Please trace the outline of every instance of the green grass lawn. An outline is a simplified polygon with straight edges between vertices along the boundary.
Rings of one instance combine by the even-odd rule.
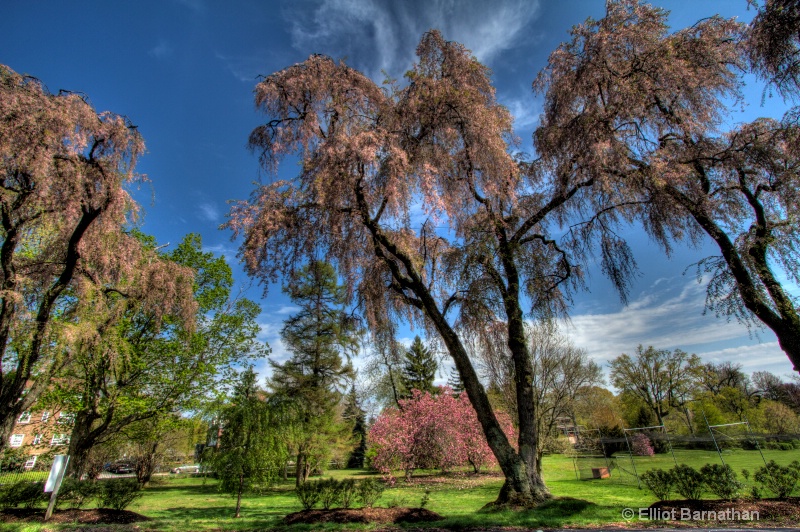
[[[534,510],[516,512],[506,511],[481,511],[484,506],[495,499],[503,479],[497,474],[474,475],[463,472],[442,476],[435,472],[424,472],[415,476],[411,483],[398,479],[395,485],[385,491],[377,506],[419,506],[427,489],[429,500],[427,508],[447,517],[431,526],[454,528],[489,526],[551,527],[574,526],[622,522],[621,509],[647,507],[656,500],[648,491],[636,487],[635,478],[627,479],[622,475],[600,480],[577,480],[571,458],[559,455],[545,457],[543,467],[546,482],[557,499]],[[149,516],[153,521],[139,523],[140,530],[260,530],[281,528],[281,519],[287,514],[302,509],[293,492],[293,481],[282,482],[262,495],[251,495],[242,499],[242,519],[232,519],[235,499],[217,491],[215,480],[196,477],[162,477],[145,490],[145,495],[128,509]],[[757,451],[738,451],[722,456],[738,473],[743,467],[753,471],[763,463]],[[678,461],[698,468],[707,463],[720,463],[717,453],[702,451],[683,451],[676,454]],[[636,457],[636,467],[639,472],[658,467],[666,469],[675,464],[670,454],[646,458]],[[797,451],[764,451],[765,458],[785,465],[800,456]],[[335,478],[361,477],[371,474],[365,471],[339,470],[326,474]],[[51,526],[29,525],[21,530],[33,532],[58,529],[67,531],[72,525]],[[342,525],[316,526],[311,527],[293,526],[290,530],[343,530]],[[352,525],[346,528],[366,530],[372,527]],[[630,461],[628,457],[619,457],[619,462]]]

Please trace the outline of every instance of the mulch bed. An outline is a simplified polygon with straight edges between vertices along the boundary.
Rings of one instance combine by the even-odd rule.
[[[105,508],[84,510],[76,509],[55,510],[49,522],[57,523],[102,524],[129,524],[140,521],[146,521],[151,519],[135,512],[125,510],[119,511]],[[0,522],[8,523],[19,522],[43,522],[45,512],[41,509],[12,508],[0,512]]]
[[[376,523],[380,524],[399,523],[412,523],[436,521],[445,519],[440,515],[424,508],[415,508],[398,507],[394,508],[369,508],[347,509],[331,509],[327,510],[317,509],[304,510],[287,515],[283,520],[287,524],[306,523],[304,524],[325,523]]]
[[[711,524],[716,527],[741,527],[746,526],[755,528],[772,526],[789,527],[800,527],[800,497],[791,497],[784,499],[741,499],[732,501],[720,500],[693,500],[659,501],[650,506],[656,512],[653,516],[664,522],[676,525],[702,526]],[[752,520],[743,520],[749,515]],[[670,515],[675,515],[675,519],[669,519]],[[757,511],[757,517],[753,514]]]

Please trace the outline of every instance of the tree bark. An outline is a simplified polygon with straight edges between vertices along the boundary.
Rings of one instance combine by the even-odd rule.
[[[235,518],[240,518],[241,499],[244,486],[244,473],[240,473],[239,484],[237,492],[237,498],[235,512]]]

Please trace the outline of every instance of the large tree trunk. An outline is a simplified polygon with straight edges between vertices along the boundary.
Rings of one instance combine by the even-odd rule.
[[[535,428],[530,425],[530,412],[525,413],[519,417],[526,416],[526,430],[534,429],[534,434],[523,435],[523,427],[520,423],[520,453],[514,450],[496,418],[485,390],[480,382],[463,345],[456,333],[438,310],[429,294],[425,299],[429,299],[428,315],[434,323],[455,363],[464,384],[464,388],[476,413],[490,448],[495,456],[505,477],[505,481],[494,504],[501,505],[508,504],[526,506],[534,506],[550,498],[550,493],[536,469],[535,443],[531,445],[536,440]]]
[[[150,481],[154,472],[156,465],[156,455],[159,443],[157,441],[147,445],[146,451],[139,456],[136,463],[136,473],[138,482],[144,486]]]
[[[88,464],[90,452],[95,443],[95,438],[92,432],[92,426],[94,422],[99,416],[93,414],[84,410],[77,413],[71,435],[68,450],[70,457],[68,468],[68,475],[73,478],[80,479],[86,471]]]

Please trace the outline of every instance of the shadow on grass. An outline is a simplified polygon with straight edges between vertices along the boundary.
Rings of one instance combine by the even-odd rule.
[[[546,502],[528,512],[543,518],[561,518],[573,516],[581,513],[591,507],[596,507],[595,503],[581,499],[569,497],[559,497]]]

